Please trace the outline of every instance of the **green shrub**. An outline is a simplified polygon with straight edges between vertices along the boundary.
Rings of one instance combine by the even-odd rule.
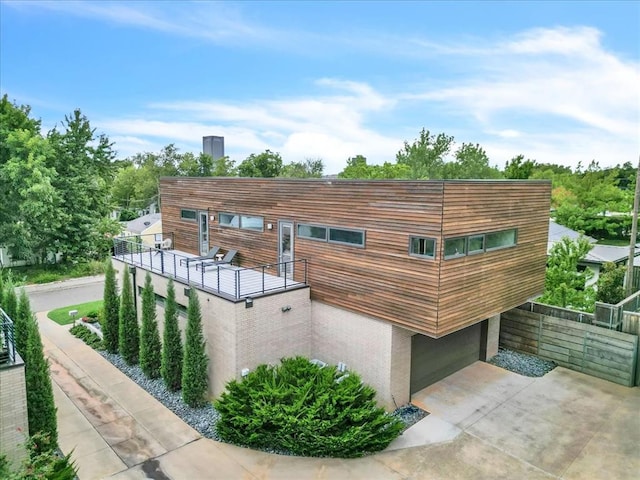
[[[341,372],[330,366],[322,368],[301,357],[282,359],[280,366],[261,365],[241,381],[233,380],[227,384],[227,390],[214,405],[221,416],[217,423],[217,431],[221,438],[231,443],[261,449],[269,448],[304,456],[325,456],[346,458],[357,457],[384,449],[403,429],[403,422],[376,406],[374,389],[363,383],[355,372]]]
[[[49,272],[42,272],[33,276],[30,280],[31,283],[36,284],[42,284],[49,283],[57,281],[61,279],[61,275],[57,273]]]
[[[98,319],[99,315],[99,312],[96,310],[91,310],[85,314],[86,317],[94,319]]]
[[[101,349],[104,347],[102,341],[98,335],[85,326],[81,324],[77,324],[71,328],[70,331],[73,335],[82,340],[91,347],[95,349]]]
[[[18,480],[37,479],[60,480],[75,480],[77,477],[77,469],[74,462],[71,459],[71,453],[65,456],[61,456],[55,453],[54,449],[55,447],[47,435],[37,434],[27,439],[26,445],[29,455],[24,461],[20,468],[14,471],[11,469],[6,457],[0,454],[0,477],[4,480]]]

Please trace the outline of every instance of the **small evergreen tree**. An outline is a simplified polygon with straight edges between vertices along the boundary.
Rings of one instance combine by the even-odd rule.
[[[182,397],[186,404],[193,407],[201,406],[205,403],[208,385],[207,358],[205,347],[205,343],[202,330],[202,323],[200,305],[195,288],[191,288],[189,298],[187,317],[186,335],[182,381]]]
[[[105,349],[111,353],[117,353],[119,340],[119,300],[117,291],[115,270],[110,260],[107,260],[105,275],[105,282],[103,300],[103,311],[102,320],[103,340]]]
[[[2,309],[14,322],[17,316],[18,302],[13,283],[10,278],[5,284]]]
[[[14,336],[16,349],[26,363],[28,332],[28,327],[29,323],[32,319],[33,314],[30,306],[29,299],[24,289],[21,289],[15,318],[12,318],[14,325]]]
[[[624,280],[626,272],[626,267],[623,265],[617,266],[612,262],[607,262],[603,265],[603,269],[598,278],[597,285],[596,300],[602,302],[614,305],[622,301],[625,297]]]
[[[48,363],[44,356],[43,347],[37,323],[31,311],[28,323],[28,334],[26,350],[25,373],[25,378],[27,398],[27,406],[29,429],[30,436],[40,433],[48,437],[51,448],[56,448],[58,439],[57,428],[56,410]]]
[[[136,313],[133,301],[133,296],[131,282],[126,267],[123,276],[121,298],[119,314],[119,352],[127,364],[132,365],[138,364],[140,336]]]
[[[161,365],[161,371],[162,377],[167,388],[171,391],[176,391],[181,388],[182,377],[183,350],[181,336],[178,324],[174,285],[171,278],[168,284],[164,320],[163,343]]]
[[[145,285],[142,294],[142,318],[140,348],[140,365],[142,370],[148,378],[156,378],[160,376],[161,358],[161,346],[156,317],[156,306],[155,295],[150,274],[147,272],[145,279]]]

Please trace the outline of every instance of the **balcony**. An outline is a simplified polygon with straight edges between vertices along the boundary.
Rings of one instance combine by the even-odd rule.
[[[255,297],[294,289],[307,287],[307,260],[298,260],[287,262],[249,267],[241,267],[230,264],[214,265],[196,269],[197,262],[184,262],[196,256],[179,250],[159,248],[153,237],[147,239],[143,236],[114,238],[113,258],[133,266],[173,279],[178,282],[197,288],[232,301],[239,301],[249,297]],[[162,238],[171,238],[166,233]]]
[[[0,368],[13,365],[16,363],[16,355],[14,331],[14,325],[12,321],[4,311],[0,307]]]

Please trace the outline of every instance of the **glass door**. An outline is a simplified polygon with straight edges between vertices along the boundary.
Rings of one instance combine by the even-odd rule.
[[[208,212],[199,212],[199,251],[201,256],[206,255],[209,251],[209,233],[208,216]]]
[[[279,221],[279,240],[278,263],[279,261],[278,272],[279,276],[293,279],[294,242],[293,227],[293,222],[285,221]]]

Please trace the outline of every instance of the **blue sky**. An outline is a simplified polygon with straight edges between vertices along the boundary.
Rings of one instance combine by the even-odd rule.
[[[203,135],[224,135],[226,153],[238,163],[250,154],[270,149],[281,153],[285,162],[322,157],[326,173],[339,173],[350,156],[365,155],[371,163],[393,162],[404,141],[413,141],[422,128],[455,136],[456,148],[463,143],[479,143],[499,168],[515,155],[574,167],[596,159],[602,167],[637,161],[640,150],[640,2],[520,2],[177,2],[37,1],[0,2],[0,91],[12,100],[29,105],[48,131],[76,108],[80,108],[97,131],[111,137],[120,158],[173,143],[183,151],[201,152]]]

